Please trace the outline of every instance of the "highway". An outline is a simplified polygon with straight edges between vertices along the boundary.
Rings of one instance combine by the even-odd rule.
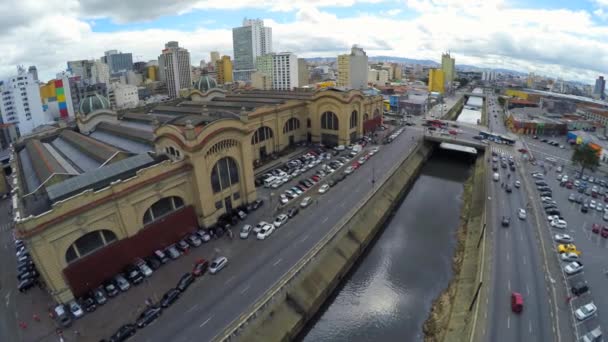
[[[243,248],[235,248],[228,257],[230,261],[228,267],[216,276],[207,276],[193,285],[176,304],[165,311],[160,319],[144,330],[139,331],[135,340],[144,341],[168,340],[175,341],[210,340],[219,333],[259,298],[299,260],[368,192],[372,189],[372,177],[378,180],[410,150],[419,139],[421,132],[408,127],[393,143],[380,146],[380,151],[359,169],[324,195],[318,202],[303,210],[285,226],[278,229],[267,241],[257,241],[252,237],[245,241],[241,241]],[[270,216],[264,220],[271,221]],[[411,139],[416,135],[418,139]]]

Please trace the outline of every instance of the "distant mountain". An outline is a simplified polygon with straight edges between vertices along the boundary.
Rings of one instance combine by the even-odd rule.
[[[418,64],[426,66],[431,66],[435,67],[441,65],[435,61],[429,60],[422,60],[405,58],[401,57],[387,56],[369,56],[369,61],[374,62],[391,62],[407,64]],[[314,57],[312,58],[306,58],[307,61],[312,62],[335,62],[337,57]]]

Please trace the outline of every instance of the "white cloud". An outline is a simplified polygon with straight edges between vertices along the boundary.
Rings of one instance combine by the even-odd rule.
[[[598,24],[591,19],[594,14],[585,11],[520,9],[507,6],[502,0],[406,0],[402,13],[397,13],[398,7],[391,13],[400,14],[416,9],[417,17],[400,20],[399,15],[376,14],[360,14],[349,17],[339,17],[322,9],[332,4],[342,6],[352,5],[357,0],[294,0],[290,1],[250,0],[221,0],[187,1],[147,0],[145,5],[135,6],[132,1],[106,0],[102,9],[99,0],[78,1],[74,0],[48,0],[39,4],[34,0],[22,0],[15,5],[14,14],[18,20],[6,15],[7,5],[0,4],[0,19],[12,20],[12,26],[0,20],[0,43],[4,50],[0,57],[0,75],[13,74],[17,64],[36,65],[43,78],[47,78],[64,69],[66,60],[97,58],[110,48],[130,52],[147,60],[156,58],[167,41],[176,40],[190,51],[194,65],[202,58],[208,59],[208,51],[217,50],[224,54],[232,55],[232,35],[230,29],[211,29],[212,22],[201,20],[199,26],[190,30],[166,29],[95,33],[90,22],[96,9],[100,11],[97,15],[119,21],[142,21],[161,15],[189,11],[204,5],[215,8],[245,8],[265,6],[266,10],[295,11],[295,20],[280,22],[264,18],[266,25],[273,27],[273,43],[276,51],[293,51],[303,57],[334,56],[348,51],[351,45],[358,44],[367,50],[368,55],[386,55],[438,60],[442,51],[451,51],[455,56],[458,64],[471,64],[487,67],[501,67],[541,73],[590,82],[608,66],[608,26]],[[51,8],[65,2],[65,10],[60,15]],[[235,12],[236,16],[247,16],[246,12]],[[158,7],[149,11],[150,3]],[[1,34],[9,29],[11,34]]]
[[[402,9],[394,8],[396,9],[391,9],[386,11],[385,14],[389,16],[395,16],[401,13],[402,11]]]

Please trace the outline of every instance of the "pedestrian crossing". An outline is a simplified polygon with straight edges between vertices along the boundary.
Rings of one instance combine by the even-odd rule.
[[[505,156],[512,155],[513,151],[511,149],[497,146],[492,145],[491,150],[493,152],[497,153],[498,155],[502,155],[504,154]]]
[[[12,223],[4,223],[0,224],[0,232],[10,231],[12,228]]]

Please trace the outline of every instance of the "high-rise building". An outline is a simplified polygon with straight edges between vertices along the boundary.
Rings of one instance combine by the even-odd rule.
[[[363,89],[367,87],[368,73],[368,58],[364,50],[354,45],[351,50],[351,54],[338,55],[338,80],[337,85],[340,87],[344,87],[354,89]]]
[[[215,63],[215,68],[217,80],[218,84],[233,83],[233,67],[232,62],[229,56],[224,55],[221,59],[218,59]]]
[[[108,65],[100,60],[96,60],[91,64],[90,71],[90,79],[89,84],[93,84],[102,83],[106,84],[106,86],[110,86],[110,70]]]
[[[264,26],[263,20],[257,19],[244,19],[242,27],[233,28],[233,44],[234,60],[233,71],[235,80],[245,81],[249,81],[252,73],[255,69],[255,63],[258,56],[264,55],[272,52],[272,29]]]
[[[33,74],[29,73],[22,67],[18,67],[18,74],[0,81],[0,106],[1,120],[0,124],[15,124],[18,131],[17,133],[21,136],[31,133],[34,128],[50,121],[50,118],[45,115],[43,111],[38,82],[34,80]]]
[[[444,86],[445,82],[444,73],[442,69],[429,69],[429,75],[428,88],[429,92],[437,92],[443,94],[444,92]]]
[[[192,87],[190,64],[190,54],[187,49],[180,47],[176,41],[172,41],[165,44],[165,48],[159,58],[159,70],[161,65],[168,91],[170,97],[174,98],[178,96],[181,89]]]
[[[595,95],[601,99],[604,99],[605,97],[605,88],[606,82],[603,76],[599,76],[596,80],[594,90],[594,95]]]
[[[220,58],[220,53],[217,51],[211,51],[210,54],[210,61],[212,65],[215,65],[216,63]],[[202,65],[201,66],[202,68]]]
[[[265,73],[258,71],[256,71],[252,73],[251,78],[251,86],[254,88],[264,90],[268,90],[272,89],[272,77],[269,75]]]
[[[139,102],[138,90],[137,86],[132,85],[128,85],[117,83],[114,84],[113,83],[110,90],[114,96],[110,96],[112,97],[114,103],[112,103],[113,107],[117,109],[123,109],[134,108],[138,106]]]
[[[399,81],[403,79],[403,69],[401,65],[397,64],[393,64],[393,79],[397,81]]]
[[[74,98],[73,90],[78,92],[78,88],[74,86],[79,80],[70,80],[70,78],[79,78],[79,76],[72,76],[67,73],[65,73],[41,86],[40,87],[40,96],[43,110],[47,118],[67,120],[75,117],[73,97]]]
[[[305,86],[309,84],[309,77],[308,66],[307,62],[305,58],[298,58],[298,64],[297,68],[298,72],[298,86],[301,87]]]
[[[256,61],[255,66],[256,71],[265,75],[271,80],[271,85],[272,83],[273,67],[273,57],[271,53],[257,57]]]
[[[282,53],[271,54],[272,58],[272,89],[277,90],[291,90],[299,85],[298,76],[298,60],[296,55],[290,52],[280,52]]]
[[[39,81],[38,76],[38,72],[36,66],[29,66],[28,71],[28,73],[32,74],[33,78],[35,81]]]
[[[442,66],[441,68],[444,74],[444,81],[448,83],[451,83],[455,78],[455,59],[451,57],[449,53],[444,53],[446,54],[442,54]]]
[[[92,77],[91,72],[92,66],[93,68],[94,61],[90,60],[77,60],[73,61],[67,61],[67,71],[71,73],[72,75],[76,76],[80,76],[82,81],[87,84],[90,83],[91,77]]]
[[[110,50],[105,52],[105,55],[101,58],[102,62],[106,63],[108,65],[111,74],[119,73],[123,73],[133,69],[133,59],[131,53],[122,53],[116,50]]]

